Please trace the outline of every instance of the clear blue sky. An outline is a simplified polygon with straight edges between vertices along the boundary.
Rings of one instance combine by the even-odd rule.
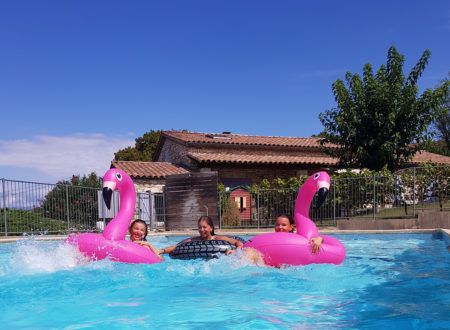
[[[419,84],[422,89],[436,86],[450,70],[450,2],[446,0],[410,1],[248,1],[244,0],[166,1],[19,1],[1,1],[0,8],[0,177],[51,182],[74,173],[101,172],[108,167],[114,151],[127,145],[150,129],[185,129],[202,132],[230,131],[243,134],[293,136],[309,136],[323,130],[317,115],[335,105],[330,85],[338,78],[343,78],[346,71],[361,73],[364,63],[372,63],[376,70],[385,61],[388,48],[393,45],[406,56],[405,73],[414,65],[426,48],[431,49],[431,60]]]

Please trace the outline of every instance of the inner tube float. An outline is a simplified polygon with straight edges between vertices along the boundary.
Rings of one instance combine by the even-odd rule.
[[[107,258],[114,261],[129,263],[144,263],[149,264],[158,263],[162,261],[153,251],[130,241],[126,241],[125,239],[131,219],[134,215],[136,202],[136,192],[133,182],[126,172],[114,168],[107,171],[103,177],[103,196],[106,206],[110,208],[113,190],[118,190],[120,193],[120,207],[117,216],[109,222],[102,234],[89,233],[79,234],[73,234],[68,237],[66,241],[70,244],[76,246],[82,254],[93,260],[99,260]]]
[[[203,259],[214,259],[225,253],[229,250],[235,249],[236,246],[227,241],[223,240],[195,240],[187,239],[182,241],[176,246],[175,250],[170,253],[170,257],[174,259],[180,259],[185,260],[202,258]],[[244,239],[238,236],[226,236],[240,241],[243,243],[247,242]]]
[[[300,188],[295,202],[294,215],[297,233],[276,232],[258,235],[245,242],[244,247],[254,248],[261,253],[266,264],[270,266],[279,267],[283,265],[305,265],[313,263],[325,263],[338,264],[342,263],[346,255],[346,251],[344,246],[338,239],[325,235],[320,235],[324,239],[319,253],[312,253],[310,239],[320,236],[315,224],[309,217],[309,209],[314,195],[318,192],[317,208],[323,203],[329,190],[330,180],[328,173],[322,171],[310,176]]]

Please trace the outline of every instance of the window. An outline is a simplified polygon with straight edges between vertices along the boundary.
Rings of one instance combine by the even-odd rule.
[[[241,213],[246,210],[247,205],[246,197],[242,196],[238,196],[234,197],[236,203]]]

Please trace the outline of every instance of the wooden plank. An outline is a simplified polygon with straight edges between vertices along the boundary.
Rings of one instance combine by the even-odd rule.
[[[199,217],[206,214],[206,208],[203,206],[207,206],[209,214],[215,224],[218,224],[219,215],[217,185],[217,173],[194,173],[168,176],[166,179],[165,196],[166,214],[166,229],[184,229],[197,228],[197,221]]]

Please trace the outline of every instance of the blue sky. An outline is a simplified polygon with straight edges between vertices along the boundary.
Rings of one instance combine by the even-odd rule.
[[[385,62],[388,48],[393,45],[406,56],[405,73],[414,65],[426,48],[431,49],[431,60],[419,83],[422,90],[437,85],[450,70],[450,2],[445,0],[411,1],[248,1],[244,0],[166,1],[17,1],[0,2],[0,178],[52,182],[75,173],[83,174],[95,170],[100,175],[107,169],[115,151],[134,143],[135,138],[152,129],[185,129],[201,132],[230,131],[243,134],[286,136],[309,136],[322,130],[318,114],[335,106],[331,85],[336,79],[344,77],[346,71],[361,73],[364,63],[371,63],[376,69]]]

